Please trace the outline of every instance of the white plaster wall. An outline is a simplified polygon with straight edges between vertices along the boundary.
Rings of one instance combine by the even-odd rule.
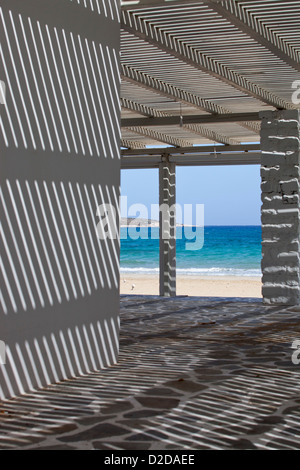
[[[1,219],[0,340],[6,343],[6,365],[0,365],[0,398],[4,399],[68,378],[106,367],[116,362],[118,353],[119,315],[119,239],[99,241],[96,229],[99,219],[96,212],[98,204],[110,203],[118,210],[120,176],[119,81],[119,16],[117,0],[97,0],[90,2],[63,0],[0,0],[0,78],[6,88],[6,98],[0,106],[0,211]],[[119,220],[116,214],[111,229],[118,228]]]

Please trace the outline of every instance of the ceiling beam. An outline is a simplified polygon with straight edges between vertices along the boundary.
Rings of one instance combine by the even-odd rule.
[[[226,109],[219,105],[208,100],[202,98],[190,92],[173,85],[149,75],[123,63],[121,65],[121,79],[157,93],[169,99],[181,101],[181,102],[195,107],[205,112],[212,113],[224,113],[228,112]]]
[[[195,155],[173,156],[169,157],[169,161],[174,163],[178,166],[213,166],[236,165],[243,165],[260,164],[261,158],[260,152],[248,153],[250,154],[240,153],[224,155],[222,154],[210,155]],[[150,157],[121,157],[121,169],[129,169],[152,168],[158,168],[162,160],[162,158],[158,156],[154,156]]]
[[[177,147],[186,147],[194,145],[190,142],[184,139],[160,132],[156,130],[138,127],[131,127],[131,126],[127,128],[130,131],[138,134],[143,136],[151,138],[153,140],[160,142]]]
[[[134,126],[125,127],[130,131],[139,134],[157,141],[178,147],[185,147],[193,144],[184,139],[174,137],[158,131],[152,129],[148,129],[144,127]],[[126,109],[137,112],[145,116],[152,117],[168,117],[168,114],[147,106],[132,101],[121,97],[120,100],[122,107]]]
[[[137,86],[139,86],[147,90],[154,92],[171,100],[177,100],[182,103],[189,105],[208,113],[217,114],[230,114],[229,110],[219,105],[173,85],[158,79],[125,64],[121,64],[121,75],[122,79]],[[255,123],[239,121],[241,126],[255,133],[259,133],[260,128]],[[198,122],[190,122],[190,124],[198,124]],[[133,124],[133,126],[138,126],[138,124]],[[258,116],[256,120],[260,120]]]
[[[129,111],[135,112],[144,116],[151,117],[165,117],[169,116],[169,114],[154,108],[123,97],[121,97],[120,100],[121,107],[124,109],[131,110]]]
[[[209,128],[202,126],[198,124],[184,124],[184,120],[183,123],[182,127],[190,132],[191,132],[197,135],[200,135],[205,138],[212,141],[212,142],[224,144],[229,145],[233,145],[238,144],[241,142],[237,140],[215,131]]]
[[[190,124],[181,126],[188,131],[205,138],[214,142],[231,145],[238,144],[241,142],[203,126],[201,126],[198,124]],[[169,117],[170,114],[145,105],[140,104],[131,100],[126,99],[121,97],[121,106],[125,109],[127,109],[149,117]]]
[[[195,154],[208,154],[214,155],[215,153],[220,154],[237,153],[241,153],[248,154],[248,153],[260,151],[260,144],[240,144],[238,145],[224,146],[226,145],[195,146],[183,148],[146,148],[143,150],[122,150],[121,155],[124,156],[143,156],[156,155],[161,156],[162,154],[170,156],[172,155]]]
[[[259,112],[251,112],[247,113],[235,113],[225,114],[203,115],[183,115],[183,125],[193,124],[197,124],[201,125],[204,124],[227,123],[238,123],[246,121],[260,121]],[[130,127],[159,126],[180,125],[180,116],[164,116],[160,117],[155,117],[151,118],[147,117],[135,118],[125,118],[121,119],[121,127]]]
[[[295,109],[294,105],[288,102],[256,84],[218,61],[202,53],[198,50],[179,40],[176,37],[161,30],[162,34],[157,34],[157,30],[152,26],[150,22],[127,10],[123,10],[121,26],[127,32],[153,45],[159,49],[175,57],[181,61],[196,68],[252,97],[278,109]]]
[[[272,29],[268,28],[264,25],[263,21],[259,21],[259,14],[258,18],[254,15],[248,13],[247,8],[243,8],[242,2],[237,1],[227,2],[224,5],[219,2],[217,3],[211,0],[205,0],[204,3],[209,4],[212,9],[254,40],[264,47],[281,60],[295,69],[295,70],[300,71],[299,53],[292,48],[288,43],[284,42],[276,35]]]
[[[178,6],[190,4],[195,4],[198,0],[121,0],[121,6],[123,10],[132,10],[148,8],[166,7],[171,6]],[[223,1],[224,3],[224,0],[218,0],[212,0],[212,2],[217,3]],[[225,0],[226,2],[231,0]]]
[[[130,149],[137,150],[135,149],[139,149],[141,150],[146,148],[144,144],[140,142],[131,140],[129,139],[121,139],[121,146]]]

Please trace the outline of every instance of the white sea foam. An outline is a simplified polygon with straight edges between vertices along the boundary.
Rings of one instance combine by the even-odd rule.
[[[231,268],[213,267],[211,268],[177,268],[177,275],[192,276],[224,276],[247,277],[261,277],[261,270],[257,269],[245,269]],[[155,275],[159,273],[159,268],[148,268],[140,267],[132,268],[126,267],[122,268],[121,266],[121,274],[136,274]]]

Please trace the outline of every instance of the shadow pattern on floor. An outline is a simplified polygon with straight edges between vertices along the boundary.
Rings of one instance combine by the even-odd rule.
[[[300,340],[300,313],[291,308],[266,306],[258,299],[189,297],[163,298],[152,296],[121,296],[121,329],[119,363],[113,367],[60,383],[25,396],[0,403],[0,449],[63,449],[142,450],[255,449],[300,449],[300,365],[293,364],[291,347],[294,340]]]

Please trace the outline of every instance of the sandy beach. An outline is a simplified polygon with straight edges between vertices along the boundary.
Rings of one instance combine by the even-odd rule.
[[[258,277],[237,277],[233,276],[229,277],[193,276],[187,276],[183,277],[177,276],[177,295],[225,297],[252,297],[261,298],[261,279]],[[158,276],[144,275],[127,275],[121,274],[120,294],[153,295],[158,295],[159,291],[159,281]]]

